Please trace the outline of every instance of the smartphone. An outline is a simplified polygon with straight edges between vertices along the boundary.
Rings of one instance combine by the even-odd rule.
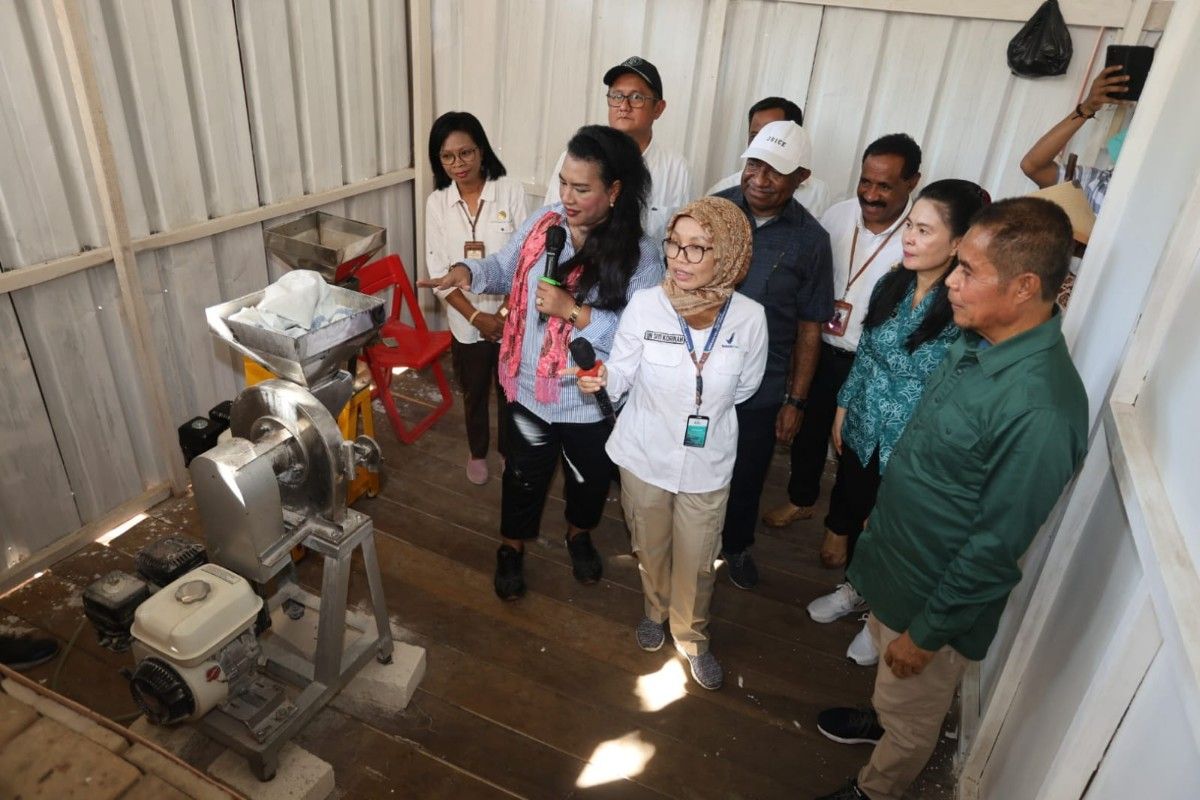
[[[1154,47],[1139,45],[1109,45],[1106,52],[1105,67],[1119,65],[1123,68],[1119,74],[1127,74],[1131,77],[1126,85],[1128,92],[1111,95],[1123,101],[1139,101],[1149,71],[1153,61]]]

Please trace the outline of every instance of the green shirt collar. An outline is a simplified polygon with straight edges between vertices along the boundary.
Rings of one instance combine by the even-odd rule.
[[[1042,324],[998,344],[987,347],[980,347],[985,340],[978,334],[972,331],[965,331],[951,349],[951,357],[955,362],[969,353],[975,357],[984,373],[989,377],[1033,354],[1050,348],[1062,341],[1061,328],[1061,315],[1057,307],[1053,309],[1051,318]]]

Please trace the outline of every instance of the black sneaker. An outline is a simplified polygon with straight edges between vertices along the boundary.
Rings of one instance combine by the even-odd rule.
[[[583,584],[595,584],[602,576],[602,559],[592,543],[589,531],[582,531],[573,536],[567,535],[566,542],[572,563],[574,577]]]
[[[728,575],[732,583],[736,586],[743,589],[753,589],[759,581],[758,571],[749,549],[733,554],[722,552],[721,557],[725,561],[728,571]]]
[[[859,709],[840,707],[823,710],[817,716],[817,727],[819,732],[832,741],[844,744],[875,744],[882,738],[884,731],[880,725],[875,711],[870,709]]]
[[[494,581],[495,592],[501,600],[513,600],[522,596],[525,592],[526,587],[523,577],[523,551],[518,551],[505,543],[497,550],[497,566]]]
[[[0,663],[14,670],[27,670],[47,662],[54,658],[59,653],[59,646],[56,640],[50,638],[6,635],[0,635]]]
[[[833,793],[815,798],[815,800],[871,800],[858,786],[856,780],[851,779],[845,786]]]

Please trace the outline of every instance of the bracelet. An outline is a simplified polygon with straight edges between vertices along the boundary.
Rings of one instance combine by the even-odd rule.
[[[574,327],[582,308],[582,304],[576,303],[569,316],[566,321],[573,327]]]
[[[470,316],[468,319],[469,324],[473,325],[476,317],[481,313],[481,309],[477,308]]]
[[[1076,106],[1074,115],[1082,119],[1094,119],[1095,115],[1094,113],[1089,115],[1084,113],[1081,102]]]

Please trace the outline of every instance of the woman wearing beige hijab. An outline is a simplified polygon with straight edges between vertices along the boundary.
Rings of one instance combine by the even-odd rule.
[[[608,363],[577,377],[581,391],[591,394],[605,387],[613,400],[628,397],[605,449],[621,473],[622,502],[645,593],[645,617],[636,625],[636,641],[646,651],[657,651],[665,640],[664,623],[668,623],[677,650],[687,658],[693,678],[705,689],[719,689],[724,671],[709,649],[709,609],[738,434],[735,405],[754,394],[763,376],[767,354],[767,329],[763,307],[733,290],[747,273],[752,235],[744,212],[727,200],[708,196],[683,208],[671,221],[663,245],[667,271],[662,285],[634,293],[622,316]]]

